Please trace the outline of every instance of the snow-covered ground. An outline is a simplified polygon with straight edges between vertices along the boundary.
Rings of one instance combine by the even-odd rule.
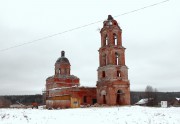
[[[53,110],[25,109],[0,109],[0,124],[53,124],[180,124],[180,107],[178,108],[173,107],[167,108],[152,108],[148,107],[132,106],[125,106],[121,107],[115,107],[93,108],[83,108],[69,109]]]

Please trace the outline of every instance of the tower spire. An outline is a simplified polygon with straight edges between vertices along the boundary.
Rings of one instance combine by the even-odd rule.
[[[61,57],[65,57],[65,51],[61,51]]]
[[[113,17],[110,15],[108,15],[108,19],[106,20],[113,20]]]

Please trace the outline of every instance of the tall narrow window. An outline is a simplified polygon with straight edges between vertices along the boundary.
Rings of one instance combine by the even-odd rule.
[[[117,77],[120,77],[120,71],[117,71]]]
[[[106,97],[107,96],[103,95],[103,104],[106,104]]]
[[[61,70],[60,68],[58,73],[61,74]]]
[[[59,69],[55,69],[55,75],[56,75],[60,74]]]
[[[115,53],[115,65],[119,65],[119,57],[118,53]]]
[[[106,34],[105,41],[105,45],[108,45],[108,38]]]
[[[103,40],[102,47],[107,45],[108,43],[108,39],[107,34],[103,36]]]
[[[117,36],[118,35],[114,34],[113,33],[114,45],[118,45]]]
[[[102,71],[102,77],[105,77],[105,71]]]

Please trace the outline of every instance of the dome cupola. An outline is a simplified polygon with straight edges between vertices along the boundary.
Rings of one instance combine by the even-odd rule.
[[[65,57],[65,51],[61,51],[61,57],[57,59],[57,60],[55,64],[55,74],[56,76],[61,75],[70,75],[70,64],[69,60]]]
[[[57,59],[56,63],[63,64],[70,64],[69,61],[65,56],[65,51],[61,51],[61,57]]]

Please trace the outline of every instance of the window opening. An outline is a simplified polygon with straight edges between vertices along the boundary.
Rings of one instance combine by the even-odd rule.
[[[105,45],[108,45],[108,38],[106,34],[105,41]]]
[[[103,95],[103,104],[106,104],[106,97],[107,96]]]
[[[105,77],[105,71],[102,72],[102,77]]]
[[[120,71],[117,71],[117,77],[120,77]]]
[[[115,65],[119,65],[119,56],[116,52],[115,55]]]
[[[114,45],[118,45],[117,39],[117,35],[115,34],[113,34],[114,44]]]
[[[60,68],[58,73],[61,74],[61,70]]]

